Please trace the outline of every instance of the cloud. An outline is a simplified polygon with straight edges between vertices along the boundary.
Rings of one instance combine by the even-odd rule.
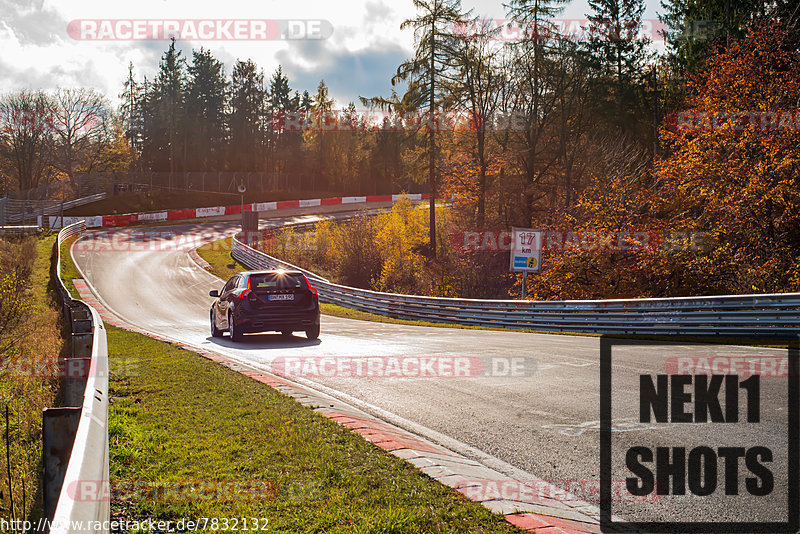
[[[393,12],[391,8],[383,3],[381,0],[375,1],[367,1],[365,5],[365,22],[370,23],[389,20]]]
[[[396,43],[385,43],[354,51],[343,49],[331,49],[324,41],[304,41],[289,49],[278,52],[277,57],[290,81],[290,85],[300,91],[307,90],[313,95],[321,79],[325,80],[331,94],[336,100],[337,107],[342,107],[353,101],[359,106],[358,97],[391,96],[391,80],[399,64],[408,59],[408,52]]]
[[[6,31],[12,34],[21,45],[51,45],[63,41],[67,25],[67,21],[54,10],[44,8],[42,0],[29,4],[12,0],[0,0],[0,10],[3,14],[2,23]]]

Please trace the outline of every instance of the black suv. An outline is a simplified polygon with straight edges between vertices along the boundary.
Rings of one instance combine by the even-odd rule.
[[[278,331],[287,337],[294,331],[304,331],[309,339],[317,339],[320,332],[320,310],[317,290],[311,286],[304,273],[297,271],[271,270],[269,271],[251,271],[239,273],[230,278],[221,291],[212,290],[209,295],[218,299],[212,304],[210,315],[211,333],[213,337],[222,337],[224,331],[228,331],[233,341],[241,341],[244,333]]]

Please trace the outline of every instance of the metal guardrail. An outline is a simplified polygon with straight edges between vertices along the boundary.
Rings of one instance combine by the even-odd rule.
[[[251,269],[297,269],[304,272],[318,290],[322,301],[393,318],[473,326],[521,329],[555,332],[634,335],[675,335],[749,337],[756,336],[797,337],[800,333],[800,293],[599,300],[527,301],[515,300],[488,300],[432,297],[385,293],[349,287],[333,283],[315,274],[263,253],[249,246],[260,234],[245,236],[239,233],[233,237],[231,256]]]
[[[62,210],[66,210],[90,203],[99,201],[107,198],[107,193],[103,192],[63,202],[52,200],[19,200],[8,198],[0,199],[0,225],[4,226],[10,223],[20,223],[30,220],[34,221],[39,217],[58,215]]]
[[[82,221],[64,228],[59,232],[57,257],[52,275],[67,324],[71,332],[72,349],[71,357],[61,362],[65,371],[64,388],[65,408],[45,409],[43,426],[45,475],[44,482],[45,517],[52,518],[50,533],[86,532],[108,532],[110,523],[108,429],[108,358],[106,333],[101,317],[95,309],[80,300],[74,300],[60,278],[61,264],[60,246],[65,240],[84,231],[86,223]],[[88,524],[98,528],[87,528]]]

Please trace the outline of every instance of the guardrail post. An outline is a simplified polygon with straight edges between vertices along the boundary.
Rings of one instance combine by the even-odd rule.
[[[43,442],[42,456],[43,464],[43,516],[51,520],[55,511],[64,480],[80,418],[81,407],[62,407],[60,408],[47,408],[43,410],[42,430]]]
[[[84,369],[86,359],[91,357],[93,340],[91,312],[81,305],[69,308],[71,331],[71,356],[63,360],[64,377],[63,381],[64,389],[64,403],[68,406],[81,406],[84,396],[88,367]]]

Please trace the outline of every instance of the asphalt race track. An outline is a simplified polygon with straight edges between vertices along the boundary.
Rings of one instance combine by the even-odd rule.
[[[448,368],[435,368],[437,377],[409,378],[394,376],[308,376],[302,380],[396,424],[452,447],[472,448],[562,487],[576,481],[598,481],[599,473],[600,338],[592,337],[421,327],[361,321],[323,316],[320,339],[310,343],[301,332],[286,340],[277,333],[249,335],[239,344],[209,336],[209,290],[222,287],[222,282],[196,264],[170,231],[183,236],[212,231],[234,233],[235,223],[220,223],[103,231],[114,246],[102,246],[82,238],[73,247],[73,260],[107,307],[125,321],[151,332],[241,360],[269,371],[286,358],[333,357],[353,363],[359,358],[382,357],[380,363],[392,360],[387,357],[432,358],[437,362],[470,361],[469,374],[483,366],[483,376],[448,377]],[[766,497],[747,496],[745,478],[754,476],[739,460],[738,497],[726,497],[720,489],[709,497],[669,496],[638,502],[615,500],[613,512],[627,519],[702,521],[786,521],[787,402],[786,378],[762,378],[760,382],[761,422],[647,424],[639,421],[639,375],[664,373],[666,359],[676,356],[782,356],[780,350],[737,347],[647,347],[615,348],[612,361],[613,480],[623,481],[630,474],[625,468],[625,451],[634,446],[671,447],[720,446],[769,447],[775,455],[768,465],[774,475],[774,490]],[[726,472],[721,459],[717,469],[718,486],[723,488]],[[739,414],[746,414],[742,392]],[[686,411],[694,412],[694,404],[687,404]]]

